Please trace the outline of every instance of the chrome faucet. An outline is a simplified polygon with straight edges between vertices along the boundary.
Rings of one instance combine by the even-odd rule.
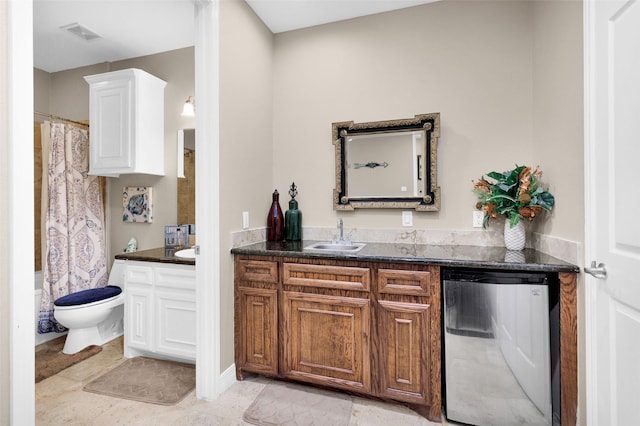
[[[344,239],[344,236],[343,219],[339,217],[337,225],[339,235],[339,239],[336,242],[336,244],[342,244],[347,245],[351,244],[351,241],[347,240]]]

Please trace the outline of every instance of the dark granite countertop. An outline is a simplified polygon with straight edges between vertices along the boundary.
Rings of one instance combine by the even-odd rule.
[[[495,247],[409,244],[395,243],[366,243],[365,247],[357,252],[336,252],[307,250],[303,248],[319,241],[279,242],[268,242],[267,241],[231,249],[232,254],[264,255],[284,257],[327,258],[350,260],[407,262],[411,263],[422,262],[442,266],[482,268],[509,270],[555,272],[580,272],[580,267],[532,249],[525,249],[521,251],[509,251],[502,247]]]
[[[132,253],[124,253],[116,254],[114,258],[119,259],[152,262],[167,263],[189,265],[195,265],[195,259],[190,259],[177,257],[174,255],[175,249],[156,248],[155,249],[151,249],[139,251]]]

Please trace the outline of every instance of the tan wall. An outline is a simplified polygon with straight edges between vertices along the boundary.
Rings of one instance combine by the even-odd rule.
[[[51,78],[51,74],[45,71],[38,69],[34,69],[34,112],[50,113],[50,98]],[[39,121],[43,121],[45,118],[36,114],[33,120]]]
[[[584,205],[583,110],[583,27],[582,2],[544,1],[534,1],[533,28],[533,91],[534,95],[533,138],[539,164],[544,171],[543,177],[556,197],[556,206],[552,219],[537,224],[540,232],[568,239],[584,244]],[[578,377],[579,383],[578,418],[584,422],[586,418],[586,395],[585,296],[583,275],[578,275]]]
[[[462,229],[471,228],[471,214],[475,204],[471,180],[493,169],[502,170],[512,167],[515,162],[533,162],[532,131],[532,109],[531,6],[529,2],[443,1],[417,7],[276,35],[274,83],[274,186],[284,189],[293,179],[298,184],[300,209],[303,213],[303,226],[334,226],[337,216],[344,216],[345,228],[354,226],[380,228],[401,226],[401,212],[396,210],[357,210],[353,213],[336,213],[332,208],[332,190],[334,186],[334,150],[331,140],[331,123],[339,121],[372,121],[412,117],[421,113],[441,112],[441,131],[438,149],[438,178],[442,191],[442,207],[440,212],[414,214],[415,228]]]
[[[331,193],[334,186],[334,163],[330,123],[336,121],[369,121],[410,117],[419,113],[441,112],[441,126],[438,182],[442,189],[442,210],[438,213],[423,213],[413,216],[416,228],[469,229],[475,199],[471,191],[471,180],[491,170],[503,171],[517,164],[540,165],[544,172],[543,180],[559,200],[552,219],[539,222],[544,233],[576,241],[583,240],[583,217],[577,209],[582,209],[582,19],[580,2],[514,1],[442,1],[417,7],[276,35],[274,83],[274,186],[284,188],[294,179],[298,185],[300,207],[304,214],[304,225],[333,226],[337,215],[346,216],[344,226],[375,227],[400,227],[400,211],[360,211],[338,214],[332,210]]]
[[[543,178],[556,198],[556,206],[552,219],[540,223],[540,232],[580,242],[584,241],[584,201],[583,180],[584,168],[583,145],[583,43],[582,3],[573,1],[538,1],[534,1],[533,85],[534,100],[533,119],[533,143],[537,163],[544,172]]]
[[[100,64],[48,74],[40,70],[35,71],[35,97],[37,110],[76,120],[89,119],[89,87],[83,76],[129,68],[142,69],[168,82],[165,91],[165,176],[134,175],[130,176],[124,175],[118,178],[108,178],[107,211],[107,224],[110,258],[117,253],[122,252],[131,237],[137,238],[139,250],[164,246],[163,234],[165,225],[176,224],[177,198],[176,164],[177,160],[177,130],[181,128],[194,128],[194,119],[180,116],[185,99],[195,92],[195,69],[193,47],[127,60]],[[154,222],[149,224],[122,222],[122,189],[126,186],[153,186]]]
[[[221,341],[221,371],[232,365],[234,352],[233,323],[233,268],[229,232],[242,229],[242,211],[249,212],[251,229],[265,226],[267,213],[271,202],[273,167],[273,105],[272,72],[273,36],[243,0],[220,2],[220,213],[220,225]]]

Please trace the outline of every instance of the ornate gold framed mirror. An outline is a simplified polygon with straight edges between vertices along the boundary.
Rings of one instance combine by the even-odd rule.
[[[440,207],[440,189],[437,185],[437,145],[439,136],[440,120],[440,113],[419,114],[411,119],[406,119],[359,123],[349,122],[332,123],[332,138],[335,149],[335,169],[336,183],[333,197],[335,210],[353,210],[357,208],[393,208],[414,209],[418,211],[438,211]]]

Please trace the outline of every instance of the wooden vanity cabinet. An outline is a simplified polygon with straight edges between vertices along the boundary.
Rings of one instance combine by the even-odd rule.
[[[278,372],[278,309],[277,300],[278,272],[278,262],[270,260],[248,260],[235,257],[235,355],[238,380],[243,378],[242,372],[249,372],[275,376]]]
[[[289,258],[247,255],[237,255],[235,259],[235,341],[237,378],[241,380],[246,373],[257,373],[341,389],[363,395],[402,402],[434,421],[441,422],[440,369],[440,282],[438,266],[364,262],[331,259]]]

